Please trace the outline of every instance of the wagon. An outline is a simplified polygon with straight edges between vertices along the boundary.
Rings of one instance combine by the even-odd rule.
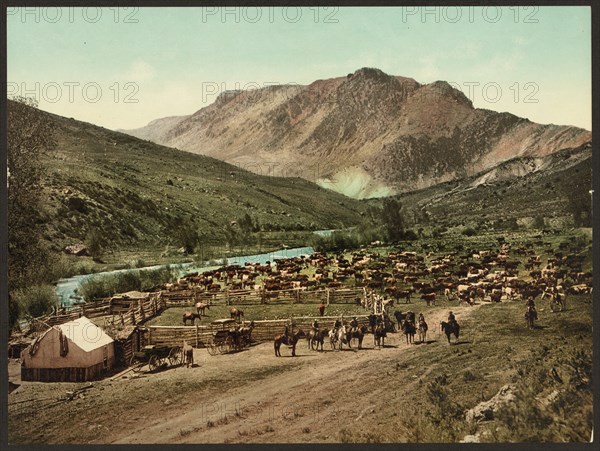
[[[236,320],[227,318],[228,319],[219,319],[211,322],[212,325],[220,326],[221,329],[214,331],[213,334],[206,343],[206,348],[210,355],[222,354],[234,351],[242,350],[250,344],[247,336],[239,332],[239,328],[236,324]],[[234,326],[233,330],[229,329]]]
[[[168,363],[172,366],[183,364],[183,356],[182,349],[177,346],[173,347],[167,346],[148,345],[142,348],[142,350],[133,354],[130,360],[130,365],[134,372],[140,372],[145,365],[148,365],[150,371],[152,371],[159,367]]]

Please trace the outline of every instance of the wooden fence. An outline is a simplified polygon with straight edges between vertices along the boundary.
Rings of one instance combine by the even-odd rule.
[[[207,342],[212,338],[215,331],[223,329],[218,325],[214,325],[204,326],[197,325],[193,326],[145,326],[139,329],[144,330],[144,340],[147,344],[171,346],[181,346],[184,339],[189,344],[195,347],[200,348],[205,347]],[[322,317],[296,317],[288,319],[268,320],[262,320],[254,321],[254,328],[252,332],[252,340],[256,342],[269,342],[278,334],[283,333],[286,326],[293,320],[295,325],[295,331],[299,328],[307,332],[312,328],[312,324],[315,319],[319,322],[320,327],[332,328],[335,321],[341,317],[338,316],[326,316]],[[356,316],[359,325],[369,325],[368,316],[364,315]],[[244,325],[248,326],[251,321],[244,321]],[[343,320],[346,322],[352,317],[348,316]]]
[[[208,302],[215,305],[243,305],[304,303],[308,304],[312,303],[317,304],[323,302],[327,304],[355,304],[357,298],[362,299],[364,295],[364,288],[334,289],[327,288],[318,290],[310,290],[298,289],[271,291],[259,290],[228,290],[216,292],[195,292],[191,290],[184,290],[169,292],[163,292],[162,295],[168,306],[189,306],[197,302]]]

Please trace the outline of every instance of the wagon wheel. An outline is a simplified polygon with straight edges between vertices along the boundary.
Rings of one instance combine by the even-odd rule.
[[[234,349],[234,342],[233,337],[229,336],[219,344],[219,350],[222,354],[230,352]]]
[[[154,371],[155,370],[160,366],[161,362],[159,358],[155,355],[154,355],[150,357],[148,364],[150,371]]]
[[[183,355],[182,350],[180,347],[176,346],[171,349],[169,353],[168,360],[170,365],[172,366],[181,365],[183,362]]]
[[[219,351],[218,352],[218,348],[212,340],[206,343],[207,352],[212,356],[216,355]]]
[[[137,360],[135,355],[133,355],[130,360],[129,364],[132,369],[135,373],[139,373],[141,368],[143,365],[143,363],[142,363]]]

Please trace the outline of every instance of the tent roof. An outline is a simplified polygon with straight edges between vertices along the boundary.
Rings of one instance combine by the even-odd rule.
[[[75,320],[57,326],[67,338],[83,350],[88,352],[106,345],[112,343],[114,340],[109,336],[99,327],[94,324],[87,317],[83,316]]]

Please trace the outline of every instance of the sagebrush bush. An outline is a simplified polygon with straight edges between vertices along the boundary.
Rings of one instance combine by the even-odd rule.
[[[54,307],[58,306],[58,297],[53,286],[48,284],[42,285],[34,285],[16,290],[12,294],[12,299],[18,303],[20,312],[25,313],[34,317],[39,317],[50,313]]]

